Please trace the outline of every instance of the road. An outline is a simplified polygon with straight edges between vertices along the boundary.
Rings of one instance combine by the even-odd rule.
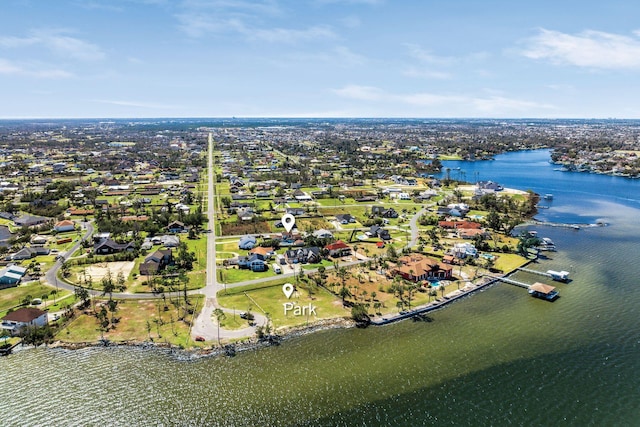
[[[256,326],[235,330],[226,330],[222,328],[218,329],[217,325],[213,320],[215,308],[219,308],[227,313],[235,314],[234,310],[222,307],[218,304],[216,296],[217,292],[225,288],[217,279],[216,250],[215,183],[215,172],[213,162],[213,137],[209,133],[208,146],[208,204],[207,215],[210,232],[207,239],[207,257],[206,286],[196,292],[204,294],[204,305],[192,327],[192,337],[201,336],[207,341],[221,339],[234,339],[252,336],[255,332]],[[254,313],[256,325],[265,325],[267,321],[266,317],[258,313]],[[241,286],[241,284],[234,284],[234,286]]]

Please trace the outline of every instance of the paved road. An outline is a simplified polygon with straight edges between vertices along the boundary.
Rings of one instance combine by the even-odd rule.
[[[411,238],[405,247],[410,248],[416,245],[419,237],[418,221],[422,215],[426,213],[429,210],[425,207],[424,207],[414,215],[411,219],[409,224],[411,231]]]
[[[227,330],[220,328],[213,319],[214,309],[219,308],[228,313],[234,314],[234,310],[222,307],[218,304],[216,296],[217,292],[225,287],[217,281],[216,248],[215,197],[215,174],[213,162],[213,137],[209,133],[208,148],[208,204],[207,215],[210,232],[207,239],[207,256],[206,287],[195,292],[203,294],[205,298],[203,307],[192,326],[192,337],[200,336],[206,340],[229,339],[234,339],[252,336],[255,332],[255,326],[236,330]],[[256,325],[265,325],[267,321],[266,317],[258,313],[254,313]],[[234,286],[241,286],[240,283]]]

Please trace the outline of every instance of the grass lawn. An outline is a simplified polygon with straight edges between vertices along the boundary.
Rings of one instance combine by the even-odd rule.
[[[300,325],[322,319],[350,316],[350,311],[342,307],[341,300],[323,289],[317,288],[311,298],[306,290],[299,287],[297,291],[288,300],[282,291],[281,284],[286,281],[282,280],[279,284],[267,286],[251,286],[232,289],[226,294],[222,291],[218,293],[218,300],[221,305],[228,308],[247,309],[251,306],[251,311],[262,314],[268,313],[275,327],[293,326]],[[316,309],[317,317],[313,314],[309,317],[300,315],[296,317],[290,310],[285,316],[283,304],[288,302],[303,306],[307,306],[310,302]]]
[[[168,342],[174,345],[189,347],[196,345],[190,338],[190,328],[188,324],[178,320],[178,312],[171,303],[167,304],[168,310],[164,311],[162,299],[156,300],[120,300],[116,316],[121,319],[116,328],[105,333],[104,337],[113,341],[125,341],[129,340],[142,341]],[[93,315],[81,314],[58,333],[57,338],[66,342],[92,342],[100,339],[100,333],[96,319]],[[202,302],[202,296],[190,296],[190,305],[195,313],[199,312]],[[193,313],[184,320],[189,323],[193,321]]]
[[[30,299],[41,298],[46,294],[51,303],[53,302],[53,296],[51,292],[56,290],[55,288],[36,282],[30,282],[32,283],[22,285],[15,287],[0,290],[0,312],[4,312],[10,308],[20,305],[25,297],[31,295]],[[56,299],[69,294],[68,292],[58,291]],[[43,308],[45,304],[41,304],[38,308]]]
[[[251,270],[247,269],[231,268],[227,269],[223,268],[218,268],[218,275],[221,271],[223,276],[222,282],[229,283],[235,283],[244,281],[249,280],[260,279],[262,278],[276,276],[276,273],[271,269],[264,272],[252,272]]]
[[[501,270],[506,273],[511,271],[525,264],[528,260],[521,256],[516,254],[509,254],[498,253],[494,254],[497,258],[494,267],[496,269]]]

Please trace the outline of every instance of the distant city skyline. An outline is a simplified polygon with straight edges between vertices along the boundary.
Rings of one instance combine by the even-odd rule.
[[[626,0],[595,1],[581,0],[518,2],[503,0],[472,1],[346,0],[3,0],[0,10],[4,21],[0,31],[0,118],[258,117],[579,118],[640,118],[640,22],[640,4]]]

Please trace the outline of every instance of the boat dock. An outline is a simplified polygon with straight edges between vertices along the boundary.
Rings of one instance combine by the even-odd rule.
[[[523,271],[529,273],[536,274],[551,278],[556,281],[567,282],[569,279],[569,272],[565,271],[561,271],[549,270],[546,272],[539,271],[522,267],[521,267],[516,270]]]
[[[530,285],[526,283],[517,281],[506,277],[490,276],[491,277],[496,280],[501,281],[505,283],[517,286],[524,288],[529,289]]]

